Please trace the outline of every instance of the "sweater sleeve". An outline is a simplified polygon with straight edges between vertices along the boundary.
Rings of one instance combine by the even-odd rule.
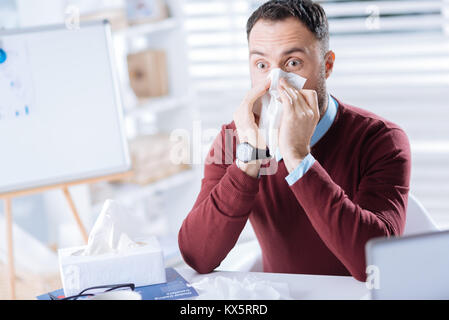
[[[259,189],[259,179],[251,177],[239,169],[234,162],[236,139],[232,134],[233,130],[224,128],[215,140],[206,160],[205,170],[200,192],[192,209],[182,223],[178,236],[178,242],[181,253],[185,262],[199,273],[209,273],[217,267],[234,246],[247,221]]]
[[[305,211],[311,223],[323,241],[356,279],[362,281],[366,281],[365,243],[371,238],[383,236],[396,236],[402,234],[405,224],[411,165],[410,147],[407,136],[402,130],[395,128],[371,141],[364,152],[363,159],[364,164],[362,169],[360,182],[355,195],[350,199],[341,187],[335,183],[317,160],[303,177],[293,184],[291,188],[298,201]]]

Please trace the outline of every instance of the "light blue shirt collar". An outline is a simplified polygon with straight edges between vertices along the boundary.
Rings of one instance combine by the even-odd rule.
[[[338,105],[337,101],[328,93],[328,106],[326,111],[322,118],[319,122],[316,127],[313,135],[311,139],[311,146],[314,146],[327,132],[333,123],[335,119],[337,113]],[[282,156],[280,152],[278,147],[275,154],[276,162],[282,160]]]

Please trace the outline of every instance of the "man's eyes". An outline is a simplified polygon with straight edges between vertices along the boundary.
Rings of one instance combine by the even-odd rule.
[[[285,67],[287,70],[296,69],[302,66],[302,61],[298,59],[291,59],[293,60],[289,60],[286,64],[286,67]],[[268,63],[264,62],[257,62],[256,65],[257,69],[262,70],[266,70],[268,67]]]
[[[265,69],[266,68],[266,64],[262,62],[258,62],[256,65],[258,69]]]
[[[288,60],[287,67],[291,68],[295,68],[300,66],[301,65],[301,61],[299,60],[290,60],[289,62]]]

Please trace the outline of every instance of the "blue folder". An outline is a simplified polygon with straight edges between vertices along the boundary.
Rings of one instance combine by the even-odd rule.
[[[187,281],[173,268],[166,268],[166,283],[152,285],[139,287],[135,287],[135,291],[141,294],[143,300],[170,300],[183,299],[191,297],[198,296],[197,291],[193,287],[189,286]],[[63,289],[59,289],[49,293],[59,298],[64,298]],[[51,299],[48,293],[36,297],[39,300],[51,300]]]

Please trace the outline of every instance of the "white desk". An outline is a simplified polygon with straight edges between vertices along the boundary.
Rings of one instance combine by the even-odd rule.
[[[199,274],[194,270],[188,267],[175,268],[189,283],[194,283],[208,277],[212,278],[218,276],[222,276],[232,279],[243,280],[246,276],[250,274],[262,280],[287,283],[289,285],[290,295],[293,299],[300,300],[328,299],[343,300],[349,299],[353,300],[366,299],[369,297],[369,291],[364,283],[356,280],[352,277],[346,276],[329,276],[315,275],[293,274],[250,272],[217,271],[207,274]]]

